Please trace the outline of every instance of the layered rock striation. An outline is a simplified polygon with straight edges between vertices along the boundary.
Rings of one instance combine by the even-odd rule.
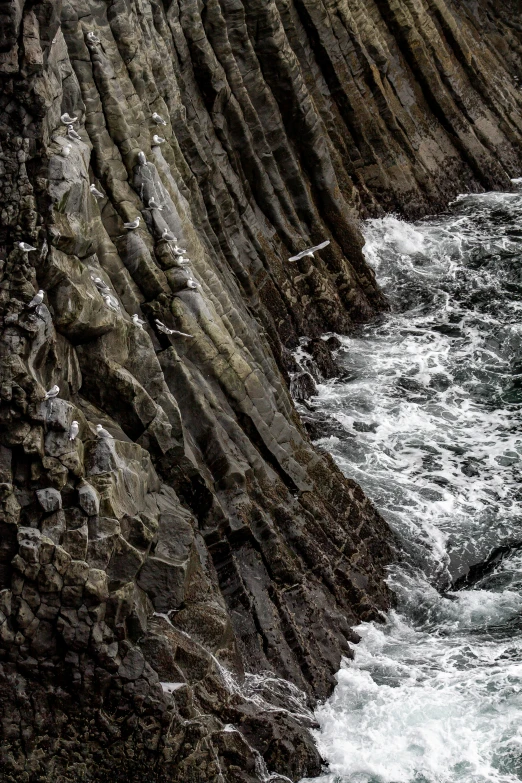
[[[357,485],[339,472],[329,456],[312,447],[288,390],[305,397],[316,381],[336,373],[325,332],[344,331],[387,306],[364,257],[356,219],[394,209],[414,216],[439,207],[461,190],[503,187],[521,170],[522,36],[515,3],[453,3],[448,0],[74,0],[0,3],[0,313],[1,317],[0,554],[0,783],[138,781],[210,782],[297,779],[320,772],[320,759],[308,733],[313,700],[329,695],[342,655],[350,655],[358,621],[378,619],[392,599],[383,579],[395,551],[388,527]],[[287,257],[326,238],[331,244],[319,254],[290,263]],[[310,356],[304,370],[291,355],[299,345]],[[39,288],[45,292],[42,304],[29,304]]]

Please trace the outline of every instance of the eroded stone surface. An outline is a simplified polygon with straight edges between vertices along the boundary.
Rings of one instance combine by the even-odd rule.
[[[312,449],[294,408],[286,382],[293,374],[296,395],[304,397],[336,371],[324,331],[344,331],[386,305],[362,254],[356,219],[394,209],[414,216],[442,205],[459,191],[505,186],[521,169],[522,99],[513,74],[522,77],[517,2],[259,0],[62,2],[19,0],[3,9],[1,56],[0,182],[3,195],[0,220],[1,410],[0,465],[0,761],[2,783],[148,782],[251,783],[259,779],[258,751],[271,771],[295,779],[320,773],[320,759],[308,733],[309,717],[273,711],[287,704],[281,694],[265,693],[266,705],[249,701],[245,672],[270,672],[302,689],[309,701],[329,695],[341,657],[351,654],[354,623],[377,618],[391,603],[383,578],[393,553],[388,528],[356,484],[340,474],[329,457]],[[312,360],[297,377],[291,351],[304,336]],[[290,263],[289,256],[327,237],[332,243],[321,254]],[[72,140],[59,116],[77,116]],[[46,298],[36,310],[26,306],[40,287]],[[44,391],[58,384],[59,396],[44,402]],[[22,239],[38,249],[28,254],[18,248]],[[191,263],[186,267],[171,235]],[[138,229],[124,228],[140,216]]]

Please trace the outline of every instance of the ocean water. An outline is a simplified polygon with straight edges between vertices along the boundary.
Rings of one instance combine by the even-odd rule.
[[[362,638],[353,661],[343,661],[334,695],[318,708],[316,739],[328,766],[315,783],[516,783],[522,776],[522,181],[513,181],[513,192],[461,196],[442,215],[409,224],[392,216],[365,222],[365,252],[392,304],[392,311],[343,341],[338,356],[344,376],[322,386],[310,406],[326,432],[319,444],[330,451],[344,472],[358,481],[398,534],[404,549],[404,559],[391,570],[389,580],[399,599],[384,625],[364,624],[357,629]],[[466,580],[470,565],[488,562],[486,567],[473,569]]]

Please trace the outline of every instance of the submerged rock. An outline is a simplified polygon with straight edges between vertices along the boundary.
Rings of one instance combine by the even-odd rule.
[[[393,601],[384,579],[395,549],[390,530],[356,483],[344,477],[327,454],[312,447],[284,380],[301,373],[298,397],[306,400],[318,382],[335,376],[336,339],[322,340],[324,332],[345,331],[387,306],[365,259],[356,219],[394,209],[414,216],[439,207],[462,190],[501,187],[521,171],[521,94],[511,75],[522,68],[515,4],[427,2],[275,2],[116,2],[9,3],[2,24],[0,75],[4,120],[0,125],[2,212],[0,224],[1,401],[0,474],[0,732],[2,783],[127,781],[217,783],[319,775],[322,763],[309,734],[312,704],[330,694],[342,656],[352,656],[353,624],[379,618]],[[301,370],[290,352],[306,343],[311,363]],[[331,243],[313,257],[289,258],[327,238]],[[40,288],[47,304],[28,307]],[[45,390],[57,385],[60,395],[44,402]],[[61,117],[77,118],[71,135]],[[68,438],[72,421],[79,422],[76,438]],[[159,115],[164,143],[156,143]],[[251,675],[264,684],[252,691]]]

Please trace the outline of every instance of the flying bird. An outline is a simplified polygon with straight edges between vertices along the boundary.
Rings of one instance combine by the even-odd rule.
[[[99,438],[108,439],[112,439],[113,437],[107,430],[103,428],[101,424],[97,424],[96,426],[97,436]]]
[[[105,295],[104,294],[103,299],[106,305],[111,309],[115,311],[119,311],[119,305],[115,299],[109,295]]]
[[[36,248],[22,241],[18,243],[19,248],[25,252],[29,252],[37,250],[36,249]]]
[[[152,197],[148,202],[148,208],[153,209],[159,210],[163,210],[164,207],[156,203],[155,199]]]
[[[132,319],[133,323],[141,329],[143,329],[143,327],[145,323],[145,321],[140,319],[138,315],[139,314],[133,314]]]
[[[72,126],[73,125],[68,125],[67,132],[68,137],[74,140],[78,140],[81,141],[81,136],[76,132]]]
[[[170,232],[168,228],[165,228],[162,233],[162,239],[168,241],[177,241],[177,238]]]
[[[165,138],[161,137],[156,134],[155,134],[152,139],[154,143],[154,144],[159,145],[163,144],[166,141]]]
[[[58,396],[60,389],[58,385],[54,385],[51,389],[46,392],[45,397],[44,399],[47,400],[55,398]]]
[[[326,240],[318,245],[307,249],[303,251],[288,259],[290,261],[297,261],[306,256],[313,257],[314,253],[324,248],[330,244],[330,240]]]
[[[103,193],[97,189],[95,185],[91,184],[89,188],[90,191],[93,196],[97,199],[103,198],[105,197]]]
[[[139,215],[134,221],[130,222],[124,222],[124,228],[131,230],[137,229],[139,227],[141,219]]]
[[[156,112],[155,111],[152,115],[153,120],[156,124],[160,124],[166,126],[167,122]]]
[[[193,336],[189,334],[185,333],[166,327],[162,322],[155,318],[155,322],[157,326],[157,330],[167,335],[174,335],[174,334],[185,337],[192,338]]]
[[[44,297],[44,292],[41,288],[29,303],[28,306],[30,308],[35,308],[42,304]]]
[[[86,38],[89,43],[94,44],[96,45],[101,43],[100,39],[97,37],[95,33],[91,31],[87,33]]]
[[[74,420],[71,424],[69,431],[69,441],[74,441],[77,436],[79,432],[79,424],[77,420]]]
[[[137,158],[139,163],[143,165],[147,163],[147,159],[145,154],[143,151],[139,151],[138,154]]]
[[[78,118],[76,117],[72,117],[67,113],[65,113],[61,115],[61,122],[66,125],[71,125],[75,122],[76,122]]]

